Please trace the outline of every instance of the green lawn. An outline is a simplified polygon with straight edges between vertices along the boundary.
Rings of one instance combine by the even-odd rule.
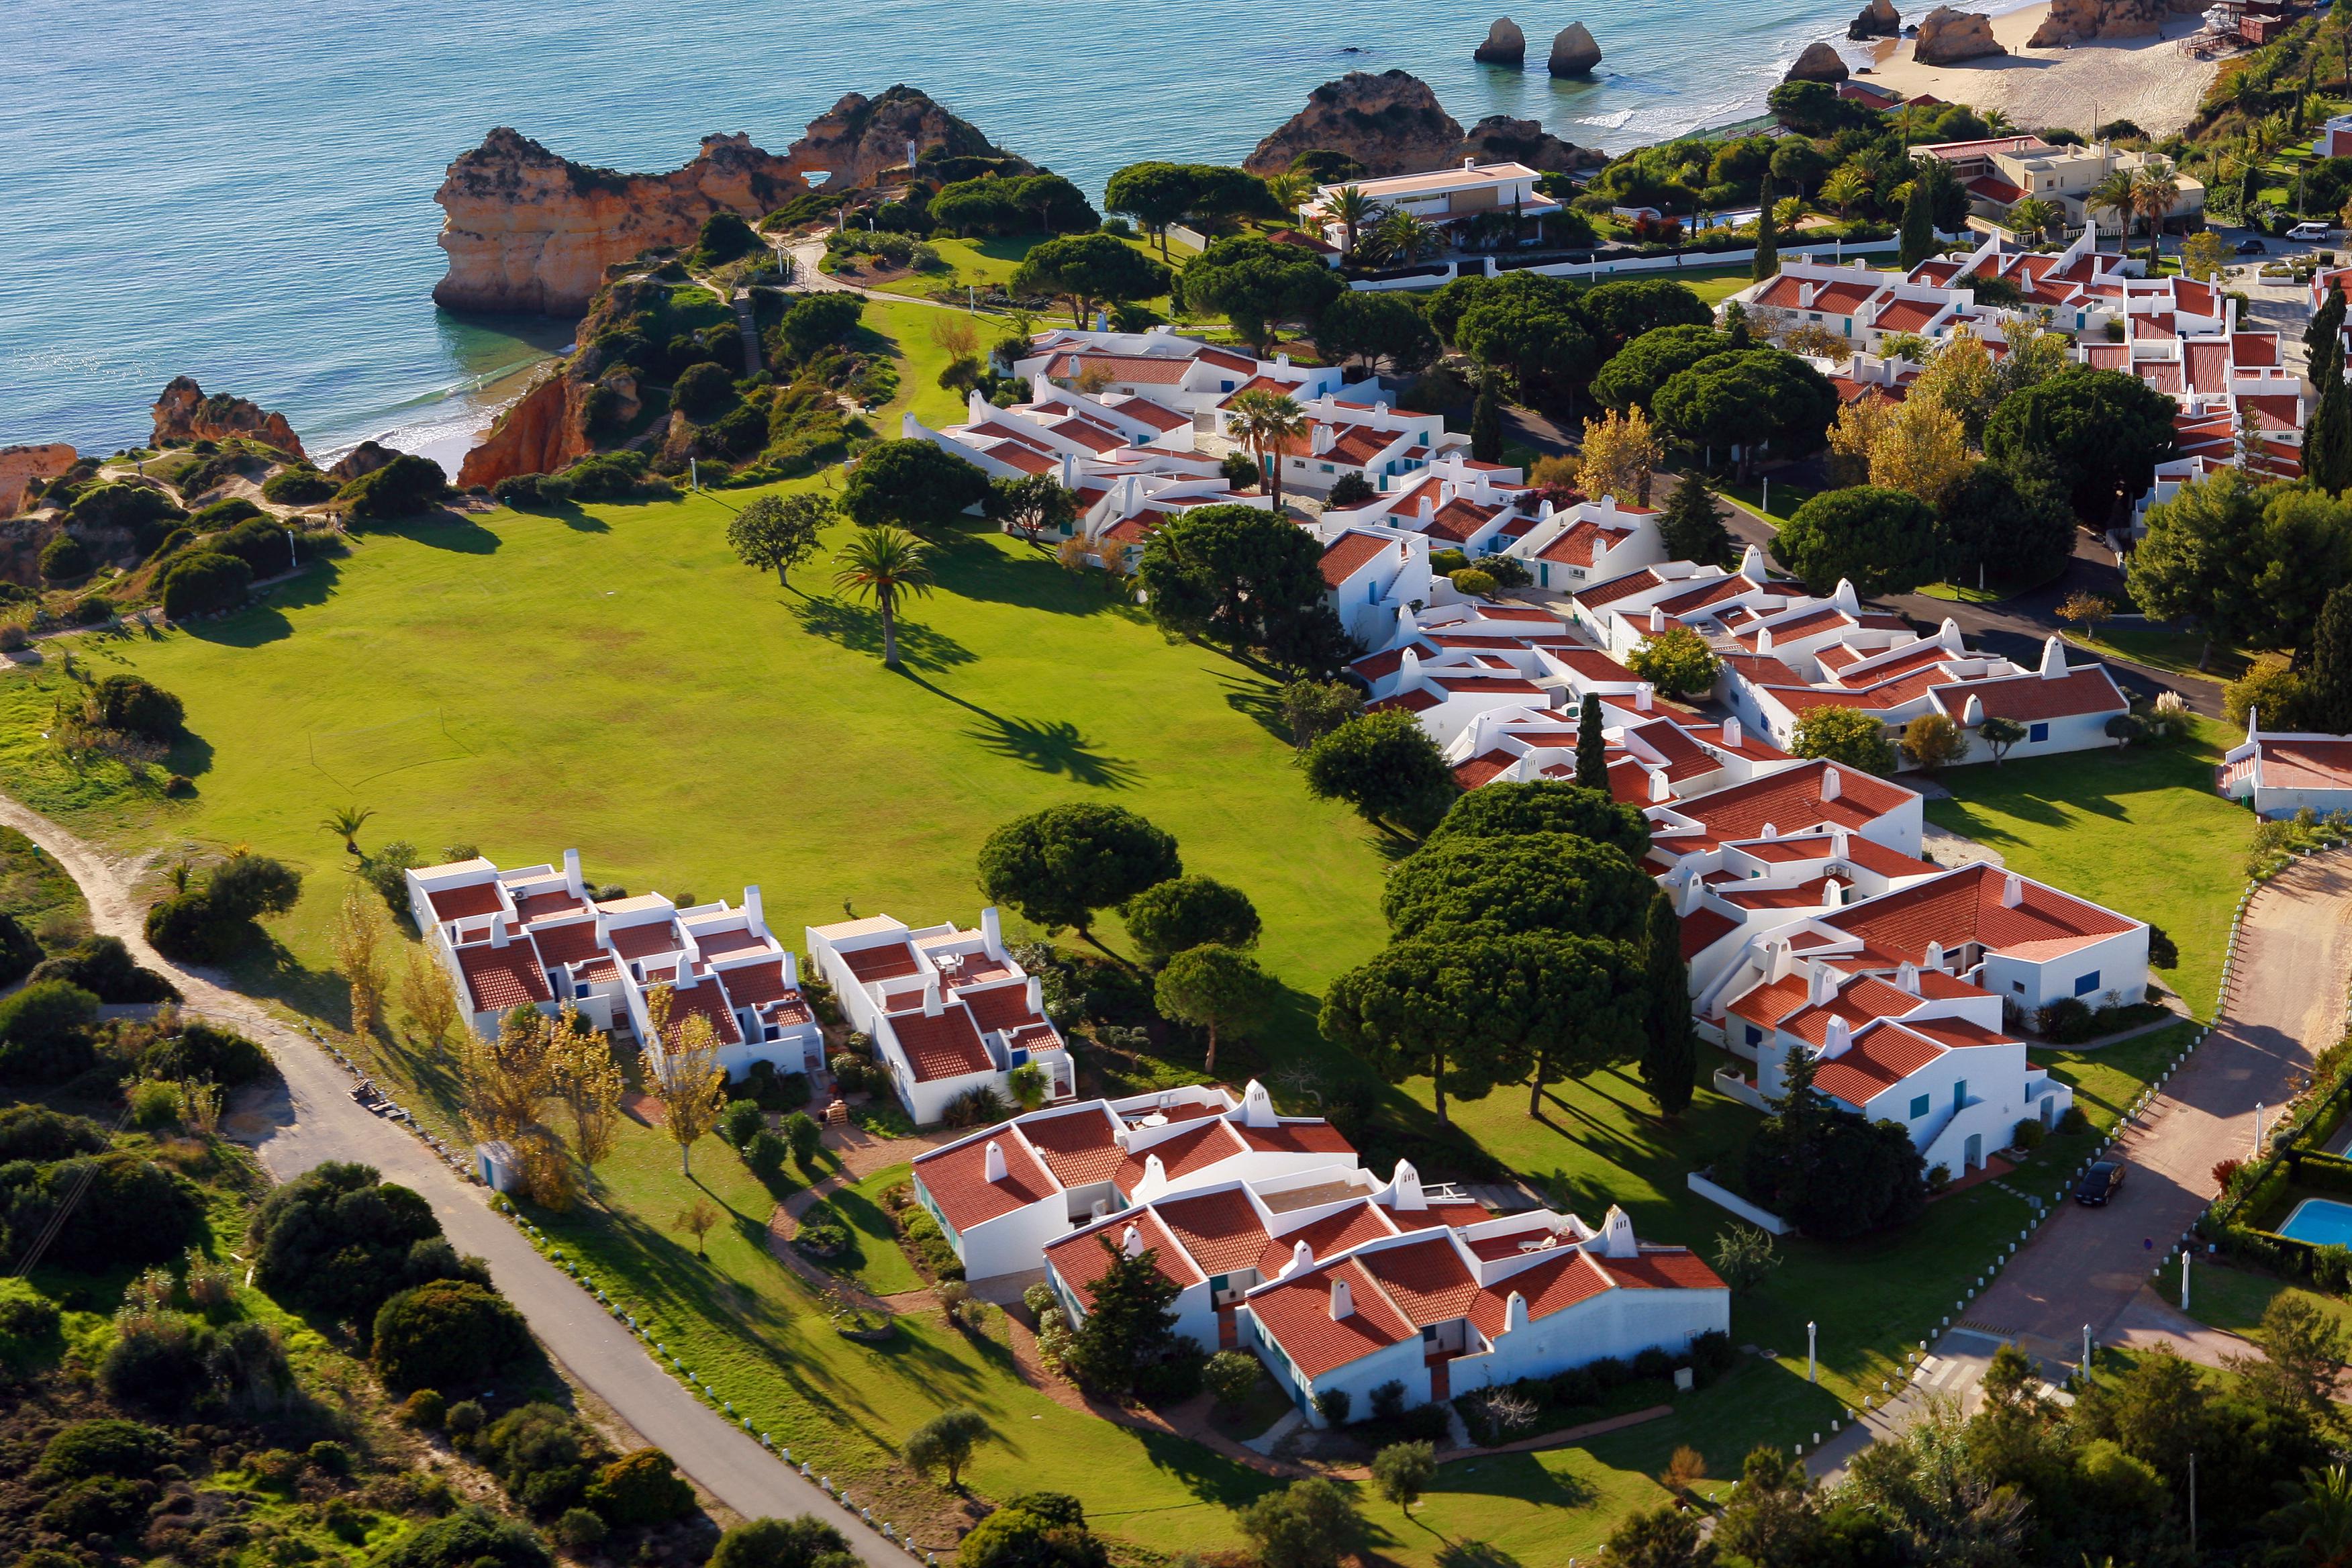
[[[2204,650],[2204,638],[2198,633],[2171,631],[2141,626],[2125,626],[2110,623],[2095,637],[2077,632],[2066,633],[2069,643],[2108,657],[2121,658],[2189,679],[2221,682],[2242,676],[2251,660],[2242,649],[2215,649],[2211,669],[2201,670],[2197,667]]]
[[[2243,1336],[2253,1332],[2272,1300],[2284,1296],[2310,1304],[2345,1329],[2352,1330],[2352,1302],[2289,1283],[2276,1277],[2222,1264],[2192,1265],[2189,1315],[2214,1328]],[[2177,1290],[2177,1278],[2168,1288]]]
[[[2179,969],[2155,977],[2179,993],[2195,1017],[2211,1017],[2232,909],[2244,880],[2243,861],[2251,832],[2246,812],[2212,792],[2210,773],[2230,733],[2221,723],[2198,721],[2192,738],[2164,745],[2098,750],[1951,770],[1939,777],[1956,798],[1927,801],[1925,815],[1937,826],[1971,837],[2001,852],[2012,868],[2123,913],[2161,926],[2180,948]]]
[[[2188,1047],[2198,1026],[2186,1021],[2095,1049],[2074,1050],[2035,1047],[2028,1053],[2032,1065],[2049,1068],[2056,1078],[2074,1087],[2074,1102],[2091,1122],[2092,1132],[2079,1135],[2087,1145],[2118,1123],[2129,1103]],[[2069,1167],[2080,1155],[2070,1150],[2056,1164]]]
[[[1737,267],[1682,269],[1628,276],[1654,276],[1666,278],[1685,285],[1708,305],[1717,305],[1754,281],[1748,268],[1744,265]]]
[[[1723,495],[1735,499],[1750,511],[1764,518],[1777,526],[1785,524],[1790,516],[1817,491],[1811,488],[1774,480],[1767,488],[1762,480],[1750,480],[1743,483],[1719,483],[1715,488]]]

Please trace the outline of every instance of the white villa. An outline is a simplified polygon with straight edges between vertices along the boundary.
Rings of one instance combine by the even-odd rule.
[[[2246,739],[2229,752],[2216,770],[2216,787],[2223,796],[2246,802],[2262,819],[2290,817],[2305,809],[2321,816],[2352,810],[2352,737],[2328,733],[2267,731],[2258,729],[2259,714],[2250,714]]]
[[[1076,1093],[1075,1069],[1062,1037],[1043,1009],[1039,985],[1005,950],[995,909],[989,908],[977,930],[960,929],[951,922],[916,930],[886,914],[805,929],[812,965],[834,986],[849,1025],[867,1035],[900,1102],[918,1125],[937,1124],[957,1097],[982,1088],[1012,1100],[1012,1074],[1029,1066],[1039,1068],[1047,1101],[1069,1100]]]
[[[737,1078],[760,1059],[783,1071],[811,1071],[822,1065],[822,1033],[800,988],[796,957],[767,931],[759,888],[745,888],[740,908],[719,900],[681,909],[657,892],[597,903],[583,881],[579,852],[567,849],[562,864],[503,870],[483,858],[406,871],[409,909],[433,955],[450,974],[475,1032],[486,1038],[496,1037],[503,1015],[521,1005],[552,1015],[570,1005],[597,1029],[635,1038],[656,1051],[646,994],[656,985],[672,986],[671,1038],[694,1014],[709,1019],[718,1042],[719,1065]]]
[[[1486,164],[1465,159],[1461,167],[1321,185],[1299,210],[1298,218],[1334,247],[1346,245],[1346,227],[1331,212],[1334,196],[1352,184],[1383,210],[1407,212],[1432,225],[1447,226],[1497,212],[1514,213],[1531,221],[1559,212],[1560,204],[1538,189],[1543,172],[1515,162]]]
[[[1353,1147],[1326,1120],[1278,1116],[1262,1085],[1251,1082],[1238,1100],[1222,1088],[1192,1088],[1114,1100],[1087,1100],[1032,1112],[957,1140],[916,1159],[912,1189],[976,1280],[1039,1268],[1049,1247],[1113,1214],[1172,1194],[1236,1182],[1281,1181],[1306,1172],[1334,1181],[1350,1181],[1358,1160]]]
[[[2136,175],[2145,169],[2171,175],[2179,189],[2167,218],[2189,218],[2204,211],[2207,188],[2161,153],[2114,149],[2103,142],[2085,146],[2058,146],[2030,133],[1966,142],[1912,145],[1907,149],[1910,158],[1934,157],[1948,165],[1969,192],[1973,208],[1985,217],[2002,218],[2016,203],[2035,196],[2062,210],[2067,227],[2083,226],[2092,221],[2085,199],[2106,175],[2117,172]]]
[[[1041,376],[1062,386],[1075,388],[1085,379],[1101,383],[1102,394],[1139,398],[1191,416],[1200,428],[1213,429],[1215,406],[1247,384],[1268,384],[1302,402],[1343,392],[1345,376],[1339,368],[1294,366],[1286,354],[1265,362],[1246,353],[1184,338],[1164,324],[1139,334],[1055,329],[1034,334],[1029,352],[1009,368],[1025,383]]]

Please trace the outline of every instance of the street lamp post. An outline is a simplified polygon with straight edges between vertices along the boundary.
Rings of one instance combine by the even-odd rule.
[[[2190,1250],[2184,1247],[2181,1259],[2180,1308],[2183,1312],[2189,1310],[2190,1290]]]
[[[1816,1354],[1817,1334],[1817,1323],[1810,1321],[1807,1325],[1808,1343],[1808,1384],[1818,1384]]]

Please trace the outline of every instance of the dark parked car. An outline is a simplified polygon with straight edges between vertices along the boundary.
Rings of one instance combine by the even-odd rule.
[[[2236,248],[2238,255],[2264,255],[2268,254],[2266,243],[2262,239],[2250,237],[2240,242]]]
[[[2078,1182],[2075,1193],[2076,1200],[2086,1206],[2104,1206],[2120,1187],[2125,1178],[2126,1167],[2118,1162],[2100,1161],[2092,1164]]]

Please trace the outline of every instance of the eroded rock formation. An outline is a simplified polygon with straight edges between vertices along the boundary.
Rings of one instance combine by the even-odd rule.
[[[1454,165],[1470,159],[1482,163],[1515,161],[1546,172],[1561,172],[1606,164],[1608,155],[1597,149],[1578,147],[1545,132],[1538,120],[1517,120],[1498,113],[1482,120],[1471,128],[1447,162]]]
[[[490,431],[464,458],[456,482],[461,487],[493,484],[512,475],[557,472],[599,448],[592,423],[605,432],[625,429],[637,420],[643,407],[635,374],[616,357],[622,352],[604,341],[607,325],[630,318],[667,288],[659,282],[638,280],[615,283],[600,296],[581,326],[581,349],[499,416]]]
[[[1555,77],[1589,74],[1601,60],[1603,54],[1584,23],[1576,22],[1562,29],[1555,37],[1548,62],[1549,73]]]
[[[434,290],[436,303],[456,310],[576,314],[584,310],[611,268],[656,247],[690,245],[706,218],[724,210],[754,221],[811,188],[837,192],[866,186],[887,169],[904,167],[909,142],[925,156],[986,157],[1017,164],[976,130],[916,89],[900,85],[874,99],[850,93],[822,116],[782,154],[767,153],[742,133],[706,137],[695,159],[668,174],[628,174],[574,163],[510,129],[499,128],[452,163],[435,199],[446,213],[439,244],[450,257],[448,272]]]
[[[1995,37],[1990,19],[1983,15],[1958,12],[1947,5],[1938,5],[1921,21],[1915,43],[1915,59],[1923,65],[1948,65],[1983,58],[2006,55],[2008,51]]]
[[[2157,35],[2160,33],[2172,14],[2170,0],[2053,0],[2048,12],[2028,41],[2029,48],[2055,48],[2100,39]]]
[[[1847,67],[1833,47],[1822,40],[1808,45],[1783,78],[1787,81],[1807,80],[1826,83],[1835,83],[1846,80],[1850,74]]]
[[[27,492],[35,481],[45,484],[69,470],[79,457],[73,447],[63,442],[0,447],[0,518],[14,517],[25,509]]]
[[[1872,0],[1849,26],[1847,36],[1850,40],[1860,41],[1880,37],[1894,37],[1900,34],[1900,17],[1891,0]],[[2197,0],[2200,7],[2203,0]]]
[[[250,437],[298,458],[307,456],[298,436],[281,413],[264,410],[249,400],[226,394],[205,395],[196,380],[182,374],[169,383],[153,408],[152,445]]]
[[[1306,107],[1260,142],[1243,166],[1262,175],[1284,172],[1300,153],[1320,149],[1340,153],[1355,159],[1375,177],[1430,170],[1458,161],[1454,153],[1464,138],[1463,127],[1445,111],[1428,85],[1406,72],[1393,69],[1378,75],[1356,71],[1313,89]]]
[[[364,440],[326,470],[329,477],[341,483],[347,483],[387,465],[400,455],[397,451],[373,440]]]
[[[1474,50],[1474,59],[1480,62],[1517,67],[1525,64],[1526,38],[1523,31],[1509,16],[1503,16],[1493,24],[1485,41]]]

